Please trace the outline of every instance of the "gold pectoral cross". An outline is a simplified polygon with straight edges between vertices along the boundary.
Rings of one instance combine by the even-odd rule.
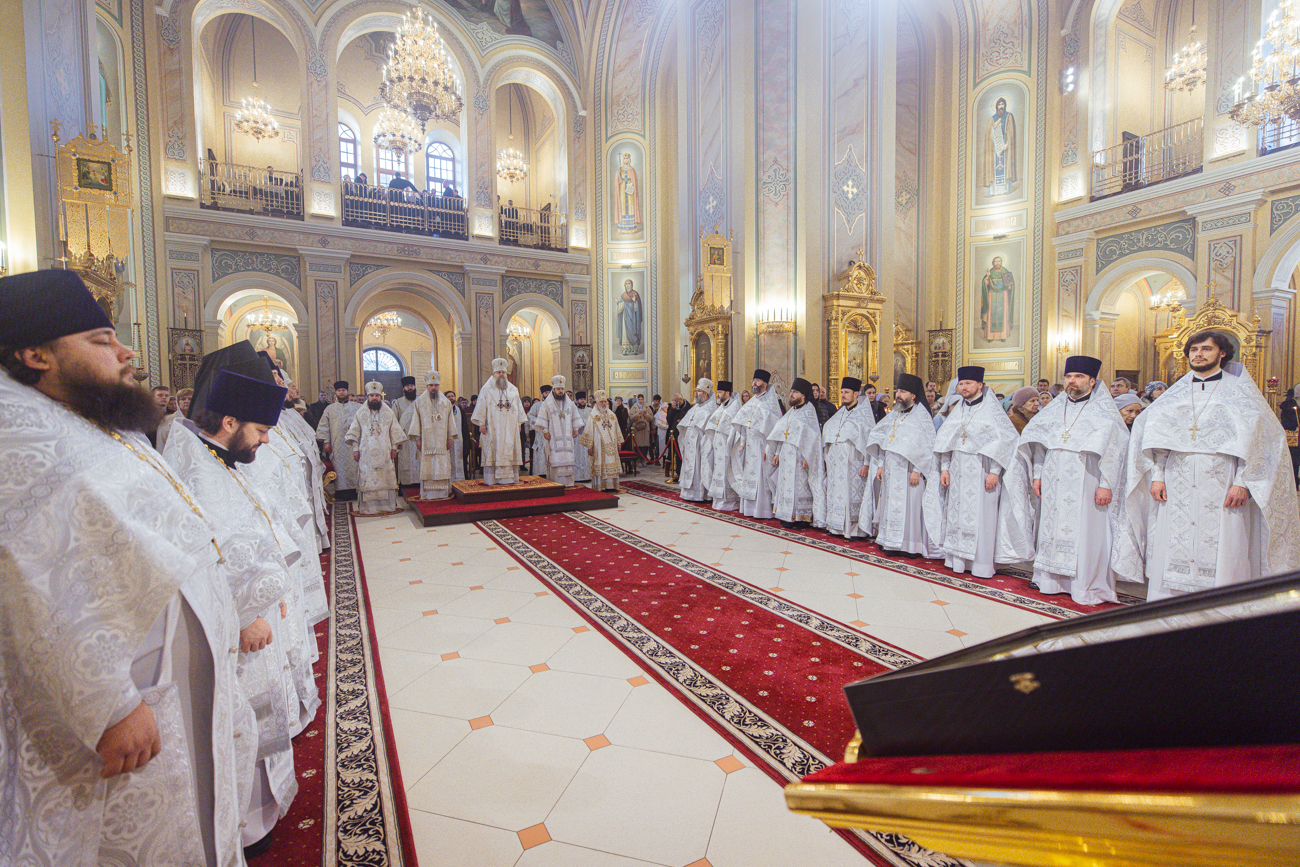
[[[1070,434],[1068,430],[1065,430],[1062,435],[1062,441],[1065,442],[1070,438]]]
[[[961,440],[963,444],[966,442],[967,438],[967,434],[963,431]]]
[[[1193,426],[1189,429],[1191,436],[1192,441],[1195,441],[1197,437],[1197,433],[1200,429],[1198,425],[1194,422]]]
[[[783,434],[783,437],[787,442],[790,435],[790,431],[788,427],[787,428]]]

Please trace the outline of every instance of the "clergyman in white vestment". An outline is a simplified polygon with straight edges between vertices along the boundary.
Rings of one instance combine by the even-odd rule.
[[[399,446],[397,473],[399,486],[404,487],[412,486],[420,483],[420,456],[413,440],[409,439]],[[406,432],[413,416],[417,399],[416,380],[414,376],[404,376],[401,381],[403,392],[393,403],[391,407],[401,428]]]
[[[679,447],[682,456],[679,477],[680,495],[683,500],[691,502],[705,502],[709,496],[708,486],[711,479],[713,441],[706,431],[707,425],[717,406],[713,396],[713,384],[709,379],[701,378],[697,383],[694,395],[695,403],[679,421],[677,426]]]
[[[1217,332],[1200,332],[1190,337],[1184,349],[1191,369],[1135,419],[1130,440],[1126,508],[1136,553],[1145,555],[1145,565],[1112,556],[1113,565],[1127,580],[1148,581],[1148,600],[1243,582],[1300,567],[1300,516],[1284,431],[1255,383],[1238,362],[1233,362],[1234,344]]]
[[[984,367],[965,366],[958,369],[957,388],[960,399],[953,406],[937,433],[934,447],[939,463],[939,497],[942,517],[939,541],[948,568],[959,574],[968,572],[978,578],[992,578],[995,572],[995,553],[1003,474],[1012,462],[1019,435],[991,389],[984,385]]]
[[[766,369],[756,369],[752,384],[753,397],[739,409],[732,423],[734,432],[730,465],[734,477],[731,482],[741,500],[740,511],[743,516],[764,519],[773,517],[772,497],[770,486],[771,467],[767,454],[767,435],[782,413],[777,395],[770,387],[771,374]]]
[[[588,452],[592,474],[591,487],[595,490],[619,492],[618,480],[621,475],[621,461],[618,454],[621,441],[621,429],[611,408],[605,390],[597,390],[594,395],[596,407],[587,418],[583,433],[580,438],[580,446]]]
[[[1007,562],[1033,561],[1034,584],[1045,594],[1069,594],[1077,604],[1092,605],[1116,601],[1116,574],[1111,566],[1112,544],[1129,544],[1123,505],[1125,462],[1129,433],[1107,388],[1097,383],[1101,360],[1085,356],[1071,356],[1065,364],[1065,392],[1034,417],[1021,433],[1012,467],[1004,479],[1004,500],[999,511],[998,557]]]
[[[586,448],[581,446],[581,436],[579,446],[575,453],[574,480],[579,483],[590,482],[592,478],[591,467],[591,456]],[[585,430],[593,411],[594,401],[589,406],[586,391],[580,390],[573,394],[574,401],[576,406],[575,410]]]
[[[505,359],[497,358],[492,361],[493,372],[481,389],[470,421],[480,427],[480,447],[482,452],[483,482],[487,485],[516,483],[522,458],[520,427],[527,419],[520,401],[518,390],[506,377],[507,363]]]
[[[841,405],[822,430],[823,454],[826,468],[824,483],[819,490],[814,490],[814,526],[825,529],[832,534],[848,538],[862,537],[866,535],[860,524],[864,496],[874,487],[867,484],[870,469],[867,448],[871,432],[875,425],[874,413],[866,400],[860,400],[861,383],[857,378],[845,377],[841,382]]]
[[[729,482],[728,464],[735,431],[732,423],[741,405],[739,398],[733,394],[733,383],[728,380],[718,380],[715,396],[718,406],[709,417],[704,430],[712,441],[712,454],[711,465],[705,469],[709,474],[707,485],[713,508],[720,511],[736,511],[739,507],[739,496]]]
[[[540,441],[544,443],[545,462],[549,472],[548,479],[572,488],[575,483],[576,442],[582,431],[583,419],[573,400],[566,392],[565,376],[557,375],[552,378],[552,391],[542,402],[534,423]]]
[[[824,464],[822,456],[822,429],[815,409],[813,385],[803,378],[795,378],[789,394],[791,407],[769,432],[767,447],[773,464],[773,516],[789,527],[809,526],[814,520],[814,490],[820,491],[824,484]]]
[[[544,401],[549,397],[552,386],[544,385],[540,388],[541,398],[533,402],[528,411],[527,419],[528,423],[528,430],[535,434],[531,448],[532,461],[530,466],[531,474],[540,477],[548,477],[549,468],[547,462],[545,439],[536,429],[535,421]]]
[[[0,279],[0,346],[19,347],[0,376],[0,443],[0,696],[0,827],[0,864],[242,864],[240,828],[253,770],[256,721],[236,678],[237,615],[218,565],[220,555],[207,514],[143,435],[161,413],[134,379],[133,351],[116,340],[113,325],[74,271],[37,271]]]
[[[439,390],[441,380],[438,371],[430,371],[426,376],[426,392],[420,395],[406,426],[406,432],[417,445],[419,455],[420,499],[446,499],[451,496],[450,483],[453,477],[453,447],[460,435],[460,427],[456,423],[452,403]]]
[[[349,382],[337,381],[335,385],[335,402],[326,406],[316,430],[316,439],[324,443],[324,451],[332,463],[336,474],[336,499],[351,500],[356,498],[357,474],[357,465],[351,450],[347,448],[344,439],[354,416],[361,406],[349,399]]]
[[[397,511],[397,476],[394,464],[399,448],[407,439],[392,410],[384,404],[382,383],[376,382],[366,383],[366,404],[356,413],[344,439],[358,464],[358,514],[374,515]]]
[[[874,502],[870,515],[865,511],[870,501],[864,496],[863,528],[874,527],[877,543],[882,549],[930,558],[939,558],[940,517],[938,505],[938,465],[934,451],[935,433],[932,416],[924,399],[924,383],[915,374],[900,374],[895,390],[896,400],[892,411],[874,426],[867,444],[874,487]]]

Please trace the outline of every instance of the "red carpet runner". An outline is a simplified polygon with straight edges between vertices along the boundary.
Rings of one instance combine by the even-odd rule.
[[[915,656],[591,516],[571,513],[506,519],[479,523],[485,532],[721,734],[752,757],[760,768],[782,783],[801,778],[839,758],[855,730],[841,691],[841,685],[917,661]],[[949,867],[957,863],[895,835],[847,834],[843,835],[876,864],[915,867]]]
[[[387,718],[386,694],[375,648],[376,644],[359,556],[355,552],[351,522],[342,508],[332,518],[333,548],[323,557],[332,617],[315,628],[321,655],[313,668],[324,701],[311,725],[292,741],[299,791],[287,814],[275,826],[271,848],[250,862],[251,867],[418,867],[391,725]]]
[[[1058,619],[1115,608],[1118,604],[1087,606],[1076,603],[1067,595],[1045,595],[1029,587],[1030,574],[1027,570],[1000,566],[992,579],[976,579],[968,574],[958,575],[945,567],[942,560],[911,559],[886,556],[875,543],[862,538],[847,540],[818,529],[787,529],[777,520],[744,517],[737,512],[716,511],[708,504],[683,501],[677,491],[637,481],[623,481],[622,486],[629,492],[648,499],[721,520],[794,542],[887,569]],[[1144,600],[1120,593],[1120,604],[1134,604]]]

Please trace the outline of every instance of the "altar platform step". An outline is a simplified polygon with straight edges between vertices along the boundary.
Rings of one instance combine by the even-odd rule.
[[[582,485],[568,490],[563,485],[527,475],[514,485],[485,486],[479,481],[452,482],[453,497],[437,500],[422,500],[418,498],[418,488],[403,490],[404,499],[419,516],[423,526],[429,527],[530,515],[618,508],[618,497],[613,493],[593,490]]]

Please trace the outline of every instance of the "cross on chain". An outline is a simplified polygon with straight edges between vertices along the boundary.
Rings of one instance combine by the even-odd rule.
[[[1068,430],[1067,430],[1062,433],[1062,442],[1067,442],[1071,435]]]
[[[1200,429],[1198,425],[1194,420],[1193,426],[1188,430],[1191,432],[1191,438],[1194,442],[1197,438],[1197,433]]]
[[[504,409],[508,407],[509,403],[503,399],[499,399],[496,405],[499,409]]]

